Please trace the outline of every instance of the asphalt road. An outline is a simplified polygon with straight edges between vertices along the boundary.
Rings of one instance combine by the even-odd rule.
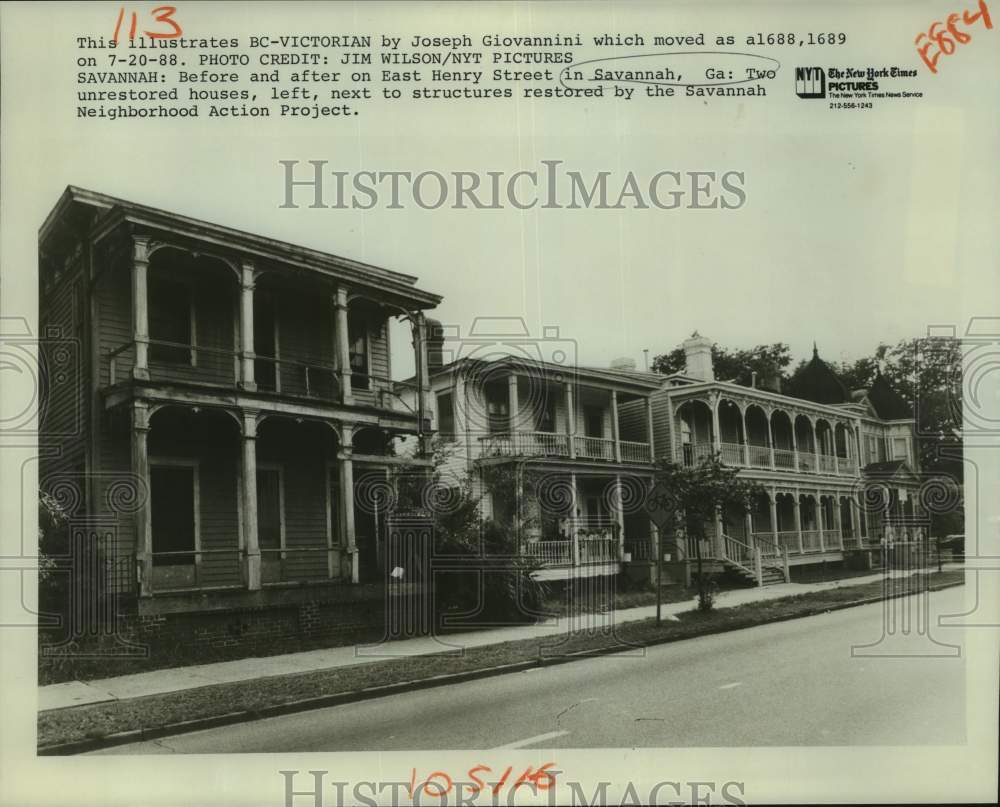
[[[921,655],[905,657],[852,657],[851,646],[874,642],[882,635],[883,605],[877,604],[650,648],[635,654],[601,658],[170,737],[161,740],[106,749],[104,754],[340,751],[438,749],[839,745],[897,745],[956,744],[965,742],[964,658]],[[964,611],[962,587],[930,594],[931,614]],[[907,645],[882,643],[885,651],[919,653],[938,647],[914,636]],[[961,643],[960,628],[932,630],[938,641]],[[915,605],[917,597],[895,602]]]

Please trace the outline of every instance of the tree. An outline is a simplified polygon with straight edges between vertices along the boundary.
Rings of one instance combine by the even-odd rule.
[[[752,509],[754,500],[765,491],[760,485],[738,478],[741,470],[723,465],[720,455],[716,454],[705,458],[698,466],[685,466],[665,459],[658,461],[653,487],[647,499],[647,510],[659,528],[661,537],[666,533],[676,536],[686,533],[695,539],[697,566],[697,583],[699,594],[699,606],[707,610],[711,605],[710,580],[704,575],[700,542],[706,539],[706,525],[715,521],[717,512],[724,508],[746,514]],[[658,568],[663,555],[658,548]],[[658,620],[660,610],[658,594]]]
[[[717,378],[749,386],[756,371],[758,383],[769,377],[786,377],[785,369],[792,361],[788,345],[783,343],[774,343],[769,345],[758,345],[748,350],[740,349],[733,350],[714,344],[711,349],[713,368]],[[652,363],[652,369],[657,372],[668,374],[684,371],[685,365],[685,352],[681,345],[668,353],[655,356]]]
[[[539,614],[544,596],[544,587],[532,577],[536,567],[520,551],[520,538],[531,520],[523,518],[515,505],[520,485],[522,497],[527,491],[528,481],[513,462],[484,467],[482,477],[483,486],[491,495],[495,512],[505,512],[509,517],[487,518],[482,516],[481,498],[476,493],[471,479],[446,473],[445,468],[453,448],[436,443],[432,455],[435,463],[430,473],[401,475],[397,482],[397,509],[420,509],[432,519],[434,555],[449,558],[449,571],[434,575],[435,602],[441,610],[461,613],[468,618],[493,623],[522,622]]]

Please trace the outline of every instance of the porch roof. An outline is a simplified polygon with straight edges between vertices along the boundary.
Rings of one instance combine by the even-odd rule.
[[[40,244],[55,240],[67,229],[87,229],[96,241],[119,224],[128,223],[174,234],[216,246],[245,256],[259,258],[277,265],[312,271],[354,286],[368,287],[403,301],[411,308],[432,308],[441,302],[442,296],[416,288],[416,277],[306,247],[143,205],[86,189],[69,185],[40,228],[39,239]]]

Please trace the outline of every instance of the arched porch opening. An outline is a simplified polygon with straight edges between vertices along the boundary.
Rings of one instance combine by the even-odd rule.
[[[242,511],[240,497],[240,429],[234,414],[218,408],[197,408],[170,405],[155,409],[150,417],[147,443],[149,470],[149,499],[152,589],[157,592],[207,587],[239,587],[243,579]]]
[[[775,504],[778,539],[779,544],[785,548],[791,553],[799,552],[799,540],[795,514],[795,495],[788,492],[778,492],[775,497]]]
[[[748,448],[748,462],[751,467],[764,468],[771,468],[771,459],[769,438],[768,419],[767,415],[763,408],[755,404],[750,404],[745,411],[746,433]]]
[[[146,278],[148,345],[148,372],[151,380],[234,386],[239,376],[239,281],[234,269],[224,260],[171,246],[161,246],[153,251],[149,259]]]
[[[691,399],[678,406],[676,422],[681,444],[681,462],[688,466],[696,466],[713,453],[714,439],[712,425],[712,412],[708,402],[700,399]]]
[[[335,432],[327,423],[269,414],[258,422],[256,445],[257,538],[261,557],[261,585],[316,582],[341,575],[339,555],[347,547],[345,518],[347,513],[342,498],[337,457],[339,442]]]
[[[799,459],[799,470],[806,471],[815,471],[817,466],[816,461],[816,444],[813,424],[807,416],[799,414],[795,419],[794,426]]]
[[[720,434],[720,448],[722,460],[726,465],[744,465],[744,460],[743,446],[744,442],[744,433],[742,412],[738,404],[733,401],[723,398],[718,401],[718,418]]]
[[[815,435],[818,470],[824,473],[834,473],[836,465],[834,457],[834,436],[832,427],[827,420],[821,418],[816,421],[815,428]]]
[[[819,503],[813,494],[800,494],[799,498],[800,516],[802,532],[802,546],[804,552],[820,551],[821,512]]]
[[[795,470],[795,461],[794,450],[795,446],[793,422],[789,414],[781,409],[774,411],[771,416],[771,427],[774,444],[774,451],[775,467],[780,469]]]

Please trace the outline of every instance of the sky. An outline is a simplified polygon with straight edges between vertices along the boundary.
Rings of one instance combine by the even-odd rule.
[[[667,352],[695,330],[730,348],[786,341],[796,360],[809,356],[815,340],[826,359],[842,360],[870,354],[879,343],[922,335],[930,324],[963,324],[997,294],[997,235],[987,210],[997,208],[996,170],[982,170],[986,156],[996,152],[997,112],[973,101],[979,90],[943,70],[920,103],[888,103],[869,111],[834,111],[794,96],[787,83],[773,82],[767,98],[719,102],[679,99],[594,105],[529,101],[377,104],[350,120],[217,119],[186,123],[82,121],[74,116],[76,51],[68,46],[20,71],[4,71],[5,147],[19,156],[2,173],[5,198],[19,200],[5,211],[6,315],[33,315],[34,238],[38,226],[68,183],[417,275],[420,286],[445,296],[434,316],[467,335],[477,317],[521,317],[533,335],[555,326],[583,364],[604,366],[615,357]],[[565,169],[646,178],[662,170],[743,171],[747,202],[737,210],[284,210],[281,160],[328,160],[330,170],[505,171],[540,169],[540,160],[562,160]],[[393,18],[397,34],[490,31],[537,33],[566,29],[546,7],[511,4],[452,7],[447,23],[430,26],[403,7]],[[716,31],[678,6],[670,16],[647,6],[643,11],[583,5],[572,30]],[[209,5],[184,7],[188,32],[222,35],[275,32],[265,15],[221,14]],[[69,41],[82,30],[103,30],[110,5],[69,6],[46,22],[55,41]],[[343,30],[386,30],[365,6],[340,4]],[[312,5],[284,4],[295,9],[293,31],[339,30]],[[881,44],[885,64],[914,62],[903,37]],[[990,54],[969,48],[961,75],[988,72]],[[394,371],[410,370],[407,340],[396,338]]]

